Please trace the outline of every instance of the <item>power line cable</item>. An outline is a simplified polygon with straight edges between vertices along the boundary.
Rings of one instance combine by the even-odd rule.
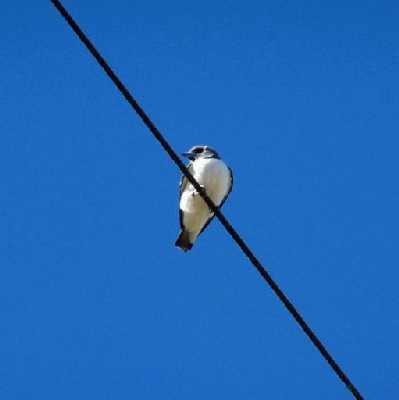
[[[352,394],[356,400],[364,400],[361,394],[322,343],[275,281],[262,265],[244,241],[208,196],[205,191],[194,178],[155,125],[126,87],[121,81],[65,8],[59,0],[50,0],[68,24],[105,72],[153,135],[180,170],[186,177],[205,201],[205,202],[253,265],[262,277],[268,284],[310,340],[346,387]]]

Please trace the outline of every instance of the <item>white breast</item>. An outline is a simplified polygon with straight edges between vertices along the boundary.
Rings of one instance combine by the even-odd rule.
[[[222,160],[213,158],[197,159],[193,164],[193,174],[198,183],[204,187],[209,196],[218,207],[225,196],[226,196],[230,188],[230,171]]]

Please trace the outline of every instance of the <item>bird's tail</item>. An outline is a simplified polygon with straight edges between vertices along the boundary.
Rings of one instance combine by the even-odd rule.
[[[180,248],[185,252],[189,251],[192,247],[194,245],[190,242],[189,233],[189,232],[184,230],[182,231],[181,231],[178,238],[175,243],[176,246]]]

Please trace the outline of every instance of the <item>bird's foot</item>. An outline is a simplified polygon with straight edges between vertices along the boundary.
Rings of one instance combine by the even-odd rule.
[[[198,196],[200,196],[200,193],[198,191],[194,190],[192,193],[192,195],[193,197]],[[200,185],[203,190],[204,191],[206,192],[205,186],[201,185]]]

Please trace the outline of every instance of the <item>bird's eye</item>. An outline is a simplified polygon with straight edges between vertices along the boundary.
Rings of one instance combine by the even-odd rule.
[[[195,148],[193,151],[194,153],[199,154],[203,152],[203,148]]]

